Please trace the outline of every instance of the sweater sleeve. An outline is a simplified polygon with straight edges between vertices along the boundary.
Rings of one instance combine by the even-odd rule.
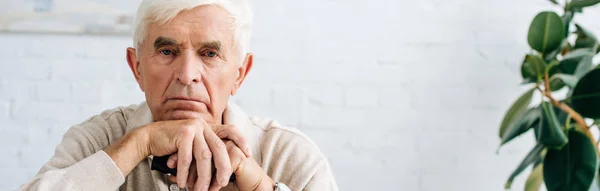
[[[23,185],[19,190],[38,190],[42,191],[51,190],[117,190],[122,183],[126,180],[114,162],[102,149],[108,145],[117,138],[115,134],[124,133],[120,130],[114,131],[110,127],[115,125],[110,125],[107,118],[99,117],[95,117],[84,123],[70,128],[65,134],[62,141],[56,148],[54,156],[42,167],[36,176]]]
[[[310,191],[319,191],[321,190],[326,191],[324,190],[331,191],[338,191],[339,189],[333,175],[332,171],[327,162],[324,162],[318,169],[306,185],[303,190]]]
[[[262,163],[262,167],[273,180],[287,185],[291,190],[324,191],[335,191],[339,190],[333,174],[326,157],[308,137],[298,130],[294,128],[284,127],[272,122],[265,132],[264,140],[261,145]]]

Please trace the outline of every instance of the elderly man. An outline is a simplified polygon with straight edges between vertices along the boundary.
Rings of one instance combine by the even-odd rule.
[[[253,65],[253,55],[248,52],[252,18],[250,7],[244,0],[144,0],[139,7],[136,18],[134,36],[134,48],[127,48],[127,60],[130,68],[146,98],[142,104],[108,110],[70,129],[56,149],[55,154],[41,169],[34,178],[22,186],[20,190],[178,190],[183,187],[192,190],[338,190],[326,158],[308,138],[296,129],[285,127],[274,121],[247,116],[239,107],[227,101],[237,92]],[[166,167],[177,170],[175,174],[162,173],[151,168],[158,157],[166,159]]]

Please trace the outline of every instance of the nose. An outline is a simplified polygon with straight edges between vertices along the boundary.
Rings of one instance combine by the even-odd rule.
[[[201,61],[192,54],[184,54],[180,55],[178,63],[176,63],[176,68],[174,72],[174,76],[177,81],[178,82],[184,85],[189,85],[196,84],[201,82]]]

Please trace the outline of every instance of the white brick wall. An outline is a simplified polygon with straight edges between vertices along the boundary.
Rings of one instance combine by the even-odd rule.
[[[498,145],[497,128],[506,109],[521,92],[519,66],[523,54],[528,51],[526,33],[530,20],[538,12],[552,7],[544,0],[468,0],[454,1],[432,0],[325,1],[309,0],[296,1],[288,0],[278,1],[252,0],[256,16],[252,48],[256,56],[255,66],[235,101],[252,114],[276,119],[285,124],[296,126],[308,134],[328,156],[339,184],[342,190],[499,190],[503,190],[504,181],[533,144],[530,134],[501,149],[499,156],[495,152]],[[0,190],[14,189],[31,177],[52,154],[62,135],[71,126],[105,109],[141,102],[144,97],[132,77],[124,58],[125,48],[132,43],[129,37],[43,35],[39,34],[0,34],[0,148],[4,155],[0,158],[1,178]],[[600,35],[600,8],[594,8],[575,18]],[[521,190],[525,177],[521,175],[514,185],[514,190]]]

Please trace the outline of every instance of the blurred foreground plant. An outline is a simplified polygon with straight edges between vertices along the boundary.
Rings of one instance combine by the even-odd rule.
[[[505,188],[509,189],[515,177],[524,171],[527,167],[532,166],[532,170],[528,178],[524,189],[528,191],[539,190],[543,182],[549,191],[586,191],[593,187],[600,187],[598,184],[591,185],[598,176],[598,160],[599,156],[598,143],[590,132],[590,128],[597,128],[600,124],[600,66],[592,63],[592,59],[600,50],[600,44],[595,36],[583,27],[572,22],[575,15],[583,12],[584,8],[598,4],[600,0],[568,0],[561,2],[550,0],[550,2],[562,8],[562,16],[552,11],[542,11],[534,17],[531,23],[528,34],[528,43],[533,50],[525,56],[521,68],[521,73],[524,80],[523,84],[533,87],[516,100],[506,113],[500,127],[499,134],[501,146],[533,128],[536,144],[517,167],[505,184]],[[542,96],[541,103],[530,103],[535,92]],[[559,90],[566,92],[566,99],[559,100],[555,97]]]

